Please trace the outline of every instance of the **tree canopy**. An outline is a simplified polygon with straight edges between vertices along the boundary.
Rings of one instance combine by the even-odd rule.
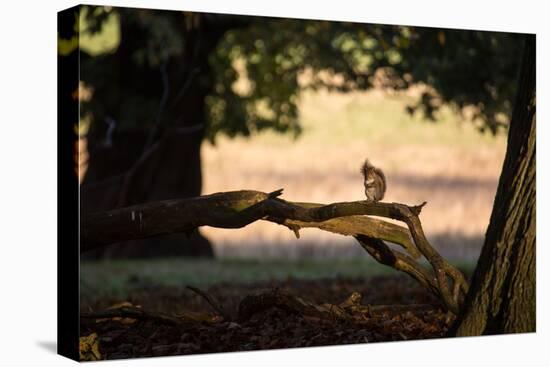
[[[204,138],[213,142],[221,133],[230,137],[240,135],[247,136],[269,129],[297,136],[301,131],[298,104],[304,91],[323,88],[342,92],[367,90],[374,87],[392,92],[415,87],[417,100],[408,107],[409,112],[422,114],[436,122],[441,106],[450,106],[478,125],[480,129],[495,132],[507,127],[511,112],[524,38],[519,34],[441,29],[407,26],[369,24],[335,21],[295,19],[142,9],[80,6],[78,17],[80,36],[80,127],[84,127],[90,159],[83,182],[85,192],[82,207],[91,212],[158,200],[199,196],[202,185],[200,146]],[[174,241],[174,248],[182,248]]]
[[[415,104],[408,107],[411,113],[418,111],[436,122],[438,109],[446,104],[461,112],[469,111],[465,117],[476,122],[480,128],[495,133],[502,127],[506,128],[512,108],[523,40],[520,34],[344,22],[227,15],[141,9],[100,7],[83,7],[80,19],[83,30],[83,50],[81,79],[93,92],[92,98],[82,105],[94,122],[111,118],[117,121],[119,129],[150,128],[157,125],[167,128],[182,112],[172,113],[183,98],[195,92],[191,89],[200,84],[209,89],[206,99],[206,137],[213,140],[219,132],[231,136],[248,135],[266,128],[299,135],[300,129],[297,105],[301,92],[308,89],[327,88],[341,91],[366,90],[378,84],[396,91],[420,84],[426,86]],[[207,46],[212,46],[208,56],[206,69],[195,55]],[[123,48],[130,55],[121,75],[118,54]],[[105,130],[107,125],[93,123],[93,129]],[[215,32],[214,45],[207,45]],[[96,44],[107,43],[103,50]],[[204,117],[196,116],[198,123]]]

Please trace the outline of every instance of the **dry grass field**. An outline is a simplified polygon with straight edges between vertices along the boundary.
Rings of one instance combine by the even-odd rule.
[[[385,171],[388,183],[385,201],[415,204],[427,201],[421,217],[426,234],[445,256],[453,259],[475,260],[478,256],[490,215],[506,146],[506,138],[502,135],[496,137],[480,134],[472,124],[461,120],[460,116],[447,109],[441,112],[437,123],[430,122],[417,115],[409,116],[405,111],[405,107],[412,97],[405,95],[387,95],[379,90],[363,93],[342,94],[325,92],[308,93],[302,96],[299,108],[303,134],[296,139],[271,132],[262,133],[251,138],[219,138],[214,146],[208,143],[203,144],[203,194],[229,190],[248,189],[267,191],[284,188],[283,199],[324,203],[343,201],[362,200],[364,196],[359,167],[366,157]],[[302,230],[298,240],[287,228],[269,223],[257,222],[239,230],[201,228],[202,232],[212,240],[217,255],[226,258],[258,257],[265,258],[279,257],[294,258],[335,256],[340,257],[364,256],[363,250],[352,239],[312,229]]]

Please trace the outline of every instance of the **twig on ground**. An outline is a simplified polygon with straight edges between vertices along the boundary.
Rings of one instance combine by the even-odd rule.
[[[187,286],[185,287],[192,291],[206,300],[206,301],[218,315],[224,319],[224,321],[231,321],[231,317],[224,310],[222,306],[218,302],[214,300],[212,296],[211,296],[205,292],[195,287],[191,286]]]

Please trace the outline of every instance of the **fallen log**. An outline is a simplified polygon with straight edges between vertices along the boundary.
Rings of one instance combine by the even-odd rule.
[[[287,227],[299,237],[299,229],[307,227],[314,227],[335,233],[354,236],[365,250],[379,262],[406,273],[418,281],[429,290],[441,298],[447,309],[457,315],[469,286],[461,272],[451,265],[433,248],[424,235],[419,215],[425,203],[414,206],[395,203],[361,201],[327,204],[290,202],[279,198],[282,193],[281,189],[270,193],[248,190],[225,192],[193,198],[168,200],[149,203],[86,215],[82,218],[80,231],[81,235],[80,247],[83,252],[114,243],[178,232],[190,233],[200,226],[209,226],[223,228],[240,228],[258,220],[267,220]],[[424,268],[416,261],[422,254],[432,266],[432,272]],[[370,217],[372,215],[402,221],[407,227]],[[409,255],[390,248],[385,241],[399,245],[407,251]]]
[[[279,190],[268,194],[256,191],[245,190],[220,193],[193,198],[169,200],[148,203],[102,212],[82,216],[80,232],[81,234],[80,247],[83,252],[114,243],[151,237],[170,233],[185,232],[189,233],[201,226],[209,226],[221,228],[240,228],[258,220],[266,220],[287,226],[296,231],[303,227],[315,227],[328,231],[345,235],[355,235],[360,234],[385,240],[399,245],[406,249],[414,258],[418,258],[420,254],[413,243],[410,233],[407,228],[363,215],[374,215],[391,218],[396,216],[395,203],[375,203],[363,201],[338,203],[326,205],[311,203],[295,203],[276,198],[283,192]],[[419,211],[421,207],[409,207]]]

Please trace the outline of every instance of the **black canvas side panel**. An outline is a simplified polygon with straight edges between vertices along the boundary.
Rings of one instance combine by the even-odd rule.
[[[78,194],[79,186],[75,160],[77,137],[77,127],[79,119],[79,111],[77,90],[79,79],[79,50],[78,33],[75,29],[79,7],[75,7],[58,13],[58,114],[57,133],[58,143],[57,147],[58,177],[58,219],[57,229],[58,237],[57,314],[57,346],[59,354],[75,360],[79,359],[78,343],[79,337],[79,237]]]

